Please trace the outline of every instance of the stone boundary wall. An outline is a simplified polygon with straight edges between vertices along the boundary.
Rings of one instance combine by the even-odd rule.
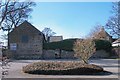
[[[113,50],[112,50],[114,55],[119,58],[120,58],[120,47],[116,47],[118,48],[113,48]]]
[[[91,58],[106,58],[110,57],[110,53],[105,52],[107,51],[101,50],[99,50],[93,54]]]
[[[43,53],[43,58],[46,59],[74,59],[75,58],[74,55],[75,53],[72,51],[68,51],[62,50],[60,54],[60,50],[44,50]],[[91,58],[109,58],[110,57],[110,53],[107,53],[107,52],[103,50],[101,50],[97,51],[97,52],[93,54]]]
[[[2,57],[2,48],[0,48],[0,57]]]
[[[32,53],[34,54],[25,53],[27,54],[23,53],[25,54],[8,51],[5,51],[4,54],[5,54],[10,58],[25,59],[33,59],[31,60],[38,59],[73,59],[77,58],[75,57],[74,56],[75,53],[73,51],[69,51],[61,50],[62,51],[58,50],[43,50],[43,53],[42,54]],[[91,58],[109,58],[110,56],[111,55],[103,50],[99,50],[101,51],[97,51],[96,54],[95,52]]]
[[[43,50],[43,58],[46,59],[74,59],[74,52],[72,51],[58,50]]]

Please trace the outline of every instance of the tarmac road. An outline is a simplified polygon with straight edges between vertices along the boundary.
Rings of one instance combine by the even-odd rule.
[[[54,79],[58,78],[56,79],[61,78],[69,78],[69,80],[73,78],[90,78],[88,79],[93,78],[112,78],[110,79],[114,78],[118,78],[118,74],[120,74],[120,72],[118,68],[120,68],[120,64],[119,66],[118,61],[117,59],[97,59],[93,60],[90,60],[89,63],[94,64],[96,64],[103,67],[104,69],[104,70],[112,72],[114,74],[106,75],[35,75],[27,74],[22,72],[22,67],[28,64],[35,62],[42,61],[40,60],[15,60],[9,63],[10,65],[10,69],[9,67],[8,73],[6,76],[5,74],[3,78],[41,78],[41,80],[46,79],[50,80],[50,78],[56,78]],[[70,61],[68,60],[61,60],[64,61]]]

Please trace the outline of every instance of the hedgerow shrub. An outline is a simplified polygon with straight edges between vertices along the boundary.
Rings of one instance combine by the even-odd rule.
[[[48,50],[52,50],[59,49],[69,51],[73,51],[73,47],[74,43],[77,39],[67,39],[65,40],[56,42],[44,43],[43,48],[43,49]]]
[[[59,49],[69,51],[73,51],[73,47],[75,42],[77,42],[75,41],[80,39],[66,39],[66,40],[56,42],[44,43],[43,48],[43,49],[48,50],[52,50]],[[106,40],[102,40],[96,39],[94,40],[95,42],[96,47],[95,45],[97,51],[98,50],[105,50],[106,52],[110,52],[112,48],[112,44],[108,41]]]
[[[108,41],[107,40],[103,40],[95,39],[94,42],[95,40],[95,44],[96,50],[105,50],[107,52],[111,52],[112,48],[112,44]]]

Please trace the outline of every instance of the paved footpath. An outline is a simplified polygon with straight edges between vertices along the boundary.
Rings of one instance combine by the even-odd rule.
[[[110,79],[114,78],[118,78],[118,74],[120,74],[120,72],[118,68],[120,68],[117,66],[120,66],[118,63],[118,60],[112,59],[100,59],[96,60],[90,60],[89,62],[92,64],[96,64],[103,67],[104,69],[104,70],[112,72],[114,74],[106,75],[71,75],[73,76],[69,75],[35,75],[24,73],[22,71],[22,67],[31,63],[40,61],[42,60],[15,60],[9,63],[10,65],[10,67],[8,71],[8,74],[3,76],[3,78],[11,78],[11,79],[12,80],[12,78],[40,78],[38,79],[40,80],[41,77],[41,80],[46,80],[44,79],[48,80],[46,79],[50,80],[51,77],[51,79],[54,78],[53,80],[56,80],[54,79],[59,80],[60,78],[64,78],[68,79],[69,77],[69,80],[75,78],[76,80],[80,78],[89,78],[89,80],[93,78],[98,78],[98,80],[101,78],[112,78]]]

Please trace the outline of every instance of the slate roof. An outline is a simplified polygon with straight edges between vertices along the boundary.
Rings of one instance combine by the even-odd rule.
[[[115,41],[112,43],[120,43],[120,38]]]
[[[17,27],[13,29],[14,30],[9,33],[9,34],[13,33],[15,31],[27,32],[34,33],[40,33],[44,34],[40,31],[30,23],[27,21],[25,21]]]

